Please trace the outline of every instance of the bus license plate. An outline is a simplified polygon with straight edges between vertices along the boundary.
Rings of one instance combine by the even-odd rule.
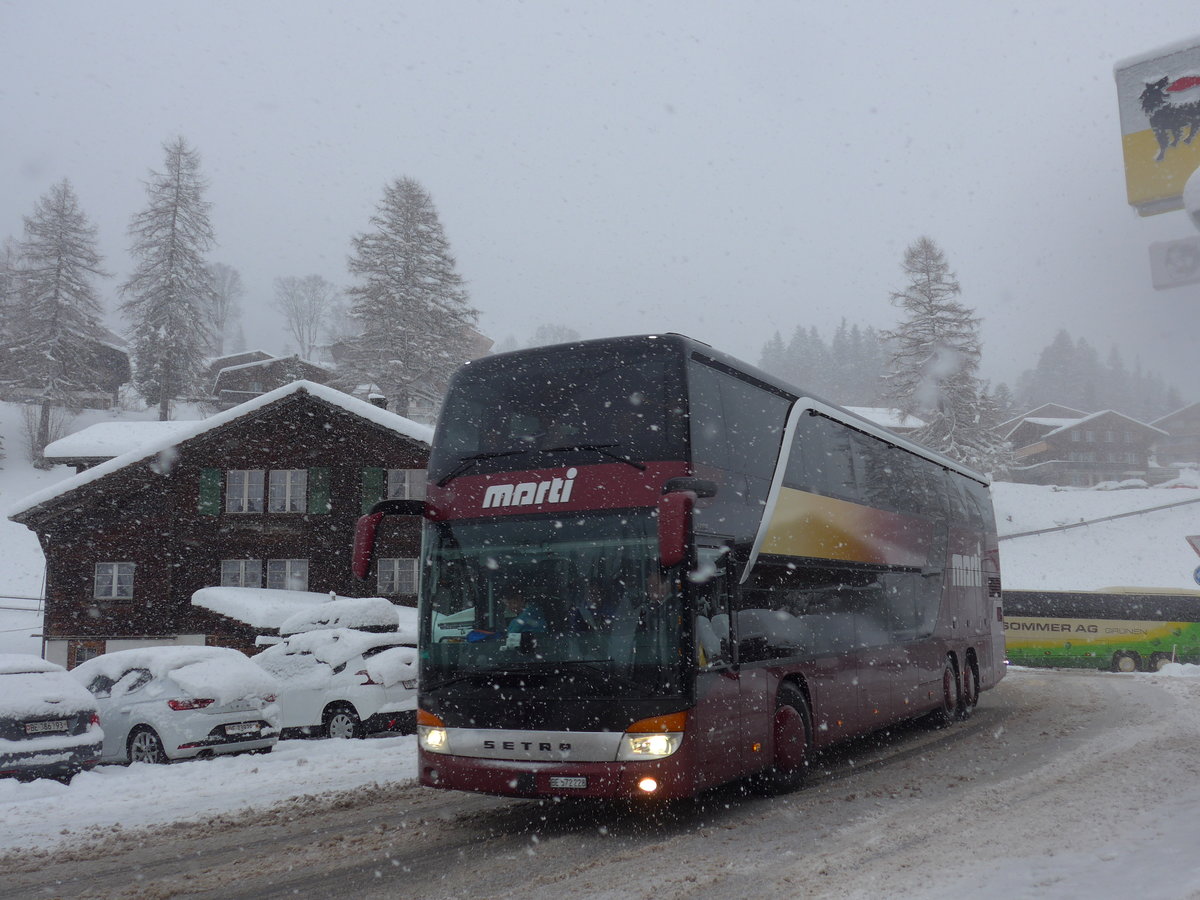
[[[54,721],[32,722],[25,724],[25,732],[27,735],[48,733],[55,732],[64,732],[68,731],[68,722],[65,720],[56,720]]]
[[[587,778],[580,776],[551,776],[549,782],[551,788],[568,789],[586,789],[587,785]]]
[[[260,729],[258,723],[239,723],[235,724],[226,724],[225,731],[227,735],[238,735],[258,732]]]

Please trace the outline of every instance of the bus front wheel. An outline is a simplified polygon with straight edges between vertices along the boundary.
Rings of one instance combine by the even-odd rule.
[[[1127,651],[1117,651],[1113,656],[1111,666],[1112,672],[1120,672],[1129,673],[1138,671],[1140,667],[1140,661],[1139,657],[1136,653]]]
[[[773,761],[767,775],[767,784],[771,791],[782,793],[800,788],[806,773],[811,743],[811,719],[805,698],[798,688],[790,684],[784,684],[778,693],[773,733],[774,750]]]
[[[944,665],[941,681],[941,702],[939,707],[933,712],[933,722],[940,727],[950,725],[955,720],[960,708],[960,697],[959,684],[952,658],[947,658]]]

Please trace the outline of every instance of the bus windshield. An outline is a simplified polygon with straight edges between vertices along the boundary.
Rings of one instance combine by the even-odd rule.
[[[614,459],[640,463],[646,460],[681,459],[686,455],[686,427],[682,361],[677,351],[666,341],[642,341],[598,347],[583,345],[569,353],[532,351],[523,355],[481,360],[459,370],[450,386],[439,423],[439,434],[429,462],[429,480],[440,483],[463,473],[482,474],[493,471],[534,468],[548,463],[538,455],[552,455],[554,465],[588,464]]]
[[[649,509],[612,514],[498,520],[463,524],[451,522],[427,523],[421,605],[421,642],[428,650],[421,663],[422,690],[431,691],[455,683],[464,691],[492,689],[498,682],[534,688],[548,696],[648,698],[677,695],[681,684],[681,601],[676,592],[665,590],[659,573],[655,524]]]

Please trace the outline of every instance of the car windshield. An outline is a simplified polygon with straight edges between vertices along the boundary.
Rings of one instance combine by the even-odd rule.
[[[537,683],[564,696],[663,696],[677,691],[680,683],[680,598],[661,586],[654,523],[649,510],[625,513],[559,518],[544,517],[470,524],[430,523],[420,621],[429,654],[422,661],[422,677],[429,690],[455,683],[466,689],[506,679],[524,684]]]

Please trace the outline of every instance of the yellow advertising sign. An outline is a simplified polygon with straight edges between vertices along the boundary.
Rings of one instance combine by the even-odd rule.
[[[1143,216],[1181,209],[1183,189],[1190,175],[1200,166],[1200,37],[1117,63],[1115,68],[1127,186],[1128,201]]]

